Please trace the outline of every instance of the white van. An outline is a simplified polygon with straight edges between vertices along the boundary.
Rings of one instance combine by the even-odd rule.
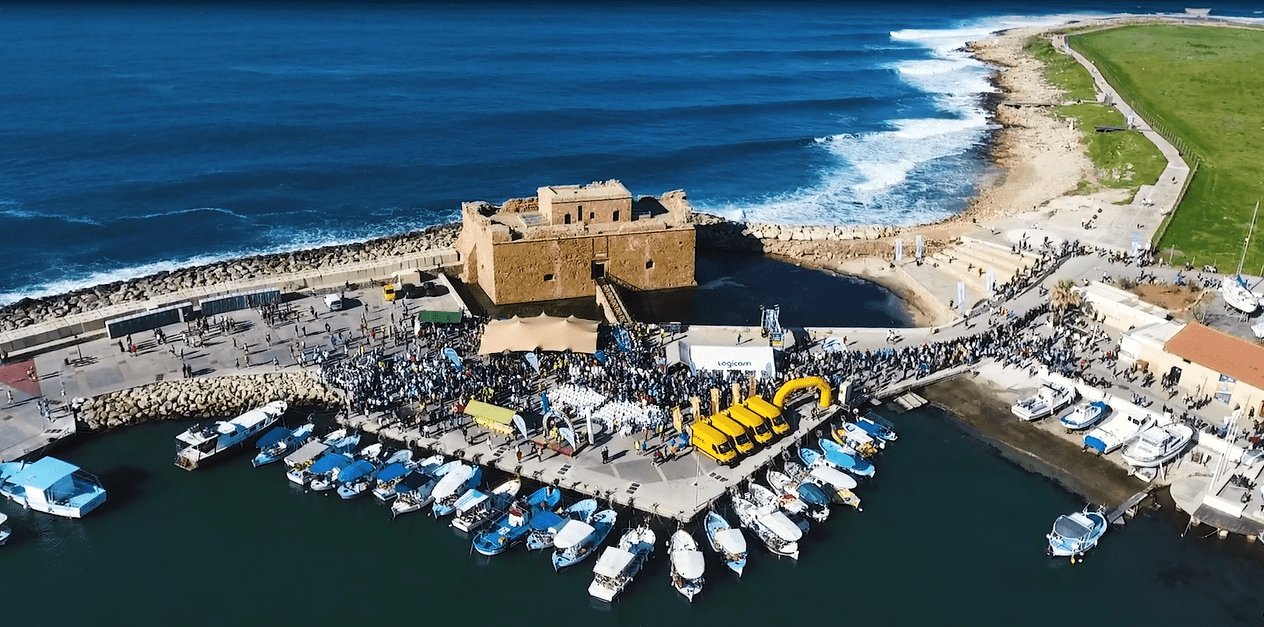
[[[338,311],[342,309],[343,305],[343,298],[341,294],[330,294],[325,297],[324,301],[327,307],[331,311]]]

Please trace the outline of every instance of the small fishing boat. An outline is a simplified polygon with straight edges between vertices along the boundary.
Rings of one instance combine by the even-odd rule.
[[[1073,561],[1095,546],[1108,527],[1106,517],[1099,511],[1094,511],[1086,508],[1084,511],[1058,517],[1055,521],[1051,533],[1047,534],[1049,545],[1047,551],[1049,555],[1062,557],[1071,556]]]
[[[314,432],[315,424],[309,422],[293,430],[282,427],[277,427],[263,436],[257,443],[259,452],[252,460],[253,467],[258,467],[276,462],[298,449],[308,442]]]
[[[318,442],[309,442],[298,450],[286,457],[284,461],[287,467],[287,479],[300,486],[307,487],[312,477],[311,468],[318,459],[329,453],[345,454],[353,450],[360,440],[360,435],[356,433],[349,433],[344,429],[339,429],[328,434]]]
[[[821,438],[817,441],[821,448],[824,460],[831,465],[858,477],[872,477],[875,473],[875,467],[869,462],[851,455],[847,448],[829,439]]]
[[[11,531],[5,524],[7,521],[7,516],[0,512],[0,546],[3,546],[7,541],[11,535]]]
[[[844,422],[830,431],[835,442],[850,447],[866,458],[872,458],[885,447],[885,441],[870,435],[854,423]]]
[[[874,437],[889,442],[897,441],[898,437],[895,431],[893,423],[873,412],[869,412],[864,416],[860,417],[855,424],[870,435]]]
[[[1101,400],[1096,402],[1080,404],[1072,411],[1061,417],[1060,423],[1069,430],[1080,430],[1093,426],[1105,418],[1111,411],[1110,406]]]
[[[787,474],[770,468],[765,475],[769,485],[781,498],[783,503],[782,507],[788,511],[803,513],[816,522],[823,522],[829,518],[829,497],[816,486],[791,479]]]
[[[378,456],[377,461],[364,460],[371,464],[370,472],[357,476],[351,476],[344,472],[340,475],[337,490],[339,497],[345,500],[356,498],[370,491],[371,487],[377,483],[380,473],[389,469],[392,476],[400,476],[405,473],[407,466],[411,461],[412,451],[408,449],[403,449],[394,452],[384,459]]]
[[[607,509],[595,513],[585,521],[574,519],[568,520],[557,533],[554,542],[555,550],[552,557],[552,563],[556,571],[575,565],[594,553],[599,548],[615,525],[618,517],[614,510]]]
[[[747,558],[747,548],[745,538],[739,529],[731,526],[721,515],[713,511],[705,517],[704,526],[708,540],[711,547],[721,558],[729,569],[733,571],[740,577],[743,572]]]
[[[491,521],[502,516],[517,495],[521,488],[521,480],[514,478],[506,481],[499,485],[489,495],[475,490],[476,497],[464,503],[458,502],[453,520],[451,524],[454,528],[468,533],[476,531]]]
[[[591,523],[590,519],[597,511],[598,503],[596,499],[588,498],[579,501],[568,507],[559,514],[549,511],[540,511],[532,520],[532,530],[529,534],[526,541],[528,550],[540,550],[553,547],[555,534],[569,521],[573,520]]]
[[[1152,417],[1139,418],[1123,412],[1116,412],[1113,416],[1089,431],[1084,437],[1084,444],[1087,448],[1095,450],[1100,454],[1108,454],[1132,441],[1139,433],[1153,423]]]
[[[343,469],[351,465],[355,460],[342,453],[328,453],[313,463],[310,469],[311,478],[308,484],[309,488],[314,491],[329,491],[336,487],[339,474]]]
[[[98,478],[69,463],[52,457],[45,457],[33,462],[20,461],[0,463],[0,495],[8,498],[22,507],[49,514],[72,518],[81,518],[98,507],[106,501],[106,491]]]
[[[771,512],[778,511],[782,512],[801,529],[804,534],[810,530],[810,525],[806,519],[806,505],[796,497],[782,497],[767,487],[752,481],[749,485],[749,489],[746,497],[764,512]]]
[[[410,473],[419,472],[424,476],[431,473],[444,463],[444,457],[440,455],[434,455],[425,459],[404,464],[404,472],[396,477],[391,477],[393,473],[385,469],[378,476],[377,484],[372,491],[374,496],[380,503],[386,503],[395,499],[398,494],[398,489],[403,481]]]
[[[392,519],[406,513],[416,511],[429,505],[433,502],[433,490],[445,475],[462,465],[460,461],[451,461],[441,465],[437,468],[430,472],[414,471],[410,473],[396,486],[397,497],[391,505]]]
[[[498,555],[524,540],[530,529],[530,520],[537,511],[555,508],[561,499],[561,490],[551,486],[546,486],[539,489],[526,498],[517,500],[512,503],[505,514],[498,519],[491,528],[478,532],[473,541],[473,549],[486,556]]]
[[[641,525],[625,533],[616,546],[607,547],[599,558],[594,568],[594,578],[588,589],[591,596],[606,602],[612,602],[616,596],[628,586],[652,554],[656,538],[654,532],[646,525]]]
[[[673,588],[692,602],[693,598],[702,591],[704,581],[705,561],[697,543],[689,532],[683,529],[679,529],[669,538],[669,557],[671,565],[671,579]]]
[[[732,499],[733,509],[739,520],[740,524],[752,532],[773,554],[790,557],[797,560],[799,555],[798,541],[802,536],[802,530],[782,512],[778,510],[764,512],[753,502],[742,496],[734,496]]]
[[[1074,402],[1076,395],[1075,390],[1066,388],[1051,383],[1042,385],[1035,395],[1019,401],[1011,407],[1011,413],[1025,421],[1035,421],[1052,415],[1056,412]]]
[[[207,424],[197,424],[176,436],[177,446],[175,465],[186,470],[194,470],[218,454],[235,446],[242,444],[279,420],[288,407],[285,401],[277,400],[226,421],[217,421]]]
[[[1177,423],[1150,426],[1139,433],[1136,439],[1124,447],[1122,454],[1124,461],[1135,467],[1146,468],[1160,466],[1180,455],[1193,440],[1195,432],[1190,426]]]
[[[432,513],[437,519],[454,512],[457,499],[467,491],[477,487],[482,477],[482,466],[462,464],[458,467],[453,469],[442,478],[434,488],[433,493]]]
[[[862,511],[860,499],[853,490],[856,486],[856,479],[832,467],[824,464],[820,464],[812,467],[808,472],[808,476],[805,482],[819,487],[833,502],[852,507],[858,511]]]

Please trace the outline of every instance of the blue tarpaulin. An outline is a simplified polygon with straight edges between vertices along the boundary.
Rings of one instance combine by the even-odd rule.
[[[376,475],[377,480],[382,481],[390,481],[402,476],[408,472],[408,467],[401,463],[392,463],[380,470]]]
[[[330,453],[317,460],[310,468],[310,472],[314,474],[321,474],[337,468],[343,468],[350,464],[351,460],[344,455],[336,453]]]
[[[280,442],[286,438],[292,433],[290,429],[283,427],[275,427],[261,438],[257,443],[257,448],[261,450],[268,448]]]

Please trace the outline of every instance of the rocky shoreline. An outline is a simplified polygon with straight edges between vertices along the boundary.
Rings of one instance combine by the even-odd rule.
[[[261,405],[267,400],[284,399],[293,410],[326,411],[339,407],[341,399],[338,393],[311,374],[304,372],[283,372],[198,379],[189,379],[159,382],[101,395],[83,404],[79,422],[82,428],[92,431],[103,431],[153,421],[184,419],[220,419],[237,415]]]

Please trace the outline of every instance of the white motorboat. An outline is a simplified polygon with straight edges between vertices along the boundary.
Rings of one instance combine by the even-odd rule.
[[[11,530],[4,524],[7,522],[7,516],[1,513],[0,514],[0,546],[3,546],[7,541],[11,534]]]
[[[1153,425],[1141,431],[1135,439],[1124,447],[1122,454],[1124,461],[1133,466],[1142,468],[1159,466],[1173,459],[1182,453],[1193,440],[1195,433],[1191,427],[1177,423],[1161,425]]]
[[[737,516],[741,525],[747,528],[760,539],[771,552],[777,555],[790,557],[797,560],[799,553],[797,542],[803,536],[800,528],[780,511],[763,512],[755,503],[741,496],[734,496],[732,500],[734,512]]]
[[[702,591],[704,581],[705,561],[696,541],[685,529],[679,529],[669,538],[669,556],[671,564],[671,578],[673,588],[692,602],[693,598]]]
[[[1105,418],[1111,411],[1110,406],[1101,400],[1090,403],[1083,403],[1060,419],[1060,423],[1069,430],[1081,430],[1093,426]]]
[[[1108,527],[1106,517],[1100,512],[1087,509],[1081,512],[1059,516],[1056,520],[1050,533],[1046,535],[1049,545],[1046,552],[1051,556],[1071,556],[1073,561],[1095,546]]]
[[[106,501],[106,491],[96,477],[67,462],[47,456],[34,462],[17,461],[0,464],[0,495],[7,497],[22,507],[54,515],[72,518],[81,518]]]
[[[606,602],[612,602],[617,595],[628,586],[652,553],[656,539],[654,532],[646,525],[642,525],[626,532],[616,546],[607,547],[598,559],[594,569],[594,578],[588,589],[591,596]]]
[[[1084,444],[1087,448],[1095,450],[1100,454],[1108,454],[1132,441],[1141,431],[1152,423],[1152,418],[1148,417],[1143,419],[1123,412],[1116,412],[1112,417],[1088,432],[1084,437]]]
[[[186,470],[194,470],[214,456],[230,448],[241,444],[278,421],[287,408],[286,401],[278,400],[244,413],[230,420],[214,422],[210,424],[197,424],[177,436],[177,453],[174,465]]]
[[[1044,384],[1034,396],[1021,400],[1011,407],[1011,412],[1016,416],[1025,421],[1034,421],[1050,416],[1075,401],[1076,393],[1073,389],[1069,389],[1053,384]]]

